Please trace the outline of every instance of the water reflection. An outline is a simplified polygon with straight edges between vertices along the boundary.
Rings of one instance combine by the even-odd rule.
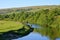
[[[24,37],[16,39],[12,39],[15,40],[49,40],[49,38],[45,36],[42,36],[42,35],[38,33],[33,32],[28,35]]]
[[[60,31],[58,31],[58,29],[55,28],[51,28],[51,27],[49,28],[49,27],[41,27],[39,25],[36,25],[36,24],[27,24],[29,26],[30,29],[28,29],[28,31],[25,32],[24,34],[25,36],[24,37],[21,37],[20,38],[19,37],[17,39],[12,39],[12,40],[60,40],[60,38],[57,38],[60,37]],[[20,34],[21,31],[23,31],[24,32],[24,28],[22,28],[23,30],[20,29],[18,33]],[[31,31],[31,29],[33,29],[34,28],[34,32],[32,32],[33,30]],[[25,33],[28,33],[28,35],[26,34]],[[9,33],[10,34],[11,32]],[[32,32],[32,33],[31,32]],[[22,34],[22,33],[21,33]],[[14,34],[13,34],[14,35]],[[11,35],[10,36],[11,36]],[[19,36],[19,35],[18,35]],[[15,36],[14,36],[15,37]]]
[[[32,25],[30,26],[36,30],[33,30],[39,33],[39,34],[45,36],[49,36],[50,38],[50,40],[60,40],[60,38],[57,37],[60,37],[60,33],[59,28],[49,27],[42,27],[36,24],[29,24],[28,22],[28,25]],[[38,37],[39,37],[39,36],[38,35]],[[43,39],[44,39],[44,38],[43,37]]]
[[[55,39],[58,40],[60,40],[60,38]]]

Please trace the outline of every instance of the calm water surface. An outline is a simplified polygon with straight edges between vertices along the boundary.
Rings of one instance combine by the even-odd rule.
[[[46,36],[44,36],[37,32],[33,32],[28,35],[21,38],[13,39],[14,40],[50,40],[50,38]],[[33,25],[29,24],[27,25],[31,25],[32,28],[42,28],[38,26],[40,25],[31,24]],[[55,40],[60,40],[60,38],[58,38]]]
[[[31,33],[30,34],[26,36],[21,38],[15,39],[13,40],[49,40],[49,38],[45,36],[42,36],[42,35],[38,33],[33,32]]]

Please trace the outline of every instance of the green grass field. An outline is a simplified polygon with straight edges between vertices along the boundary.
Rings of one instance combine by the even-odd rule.
[[[19,23],[20,22],[10,21],[0,21],[0,32],[6,32],[10,30],[17,30],[23,27],[23,24]]]

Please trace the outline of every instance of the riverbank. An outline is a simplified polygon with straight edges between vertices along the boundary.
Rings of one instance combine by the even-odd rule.
[[[0,21],[0,27],[2,28],[0,29],[0,40],[11,40],[11,39],[16,39],[16,38],[22,37],[27,35],[33,31],[33,28],[30,27],[29,25],[24,25],[24,24],[21,24],[17,22],[13,22],[13,21]],[[7,24],[9,25],[7,26]],[[15,25],[13,25],[14,23]],[[2,27],[4,27],[3,29]],[[1,26],[3,26],[1,27]],[[1,30],[2,29],[2,30]],[[9,29],[9,30],[8,30]]]

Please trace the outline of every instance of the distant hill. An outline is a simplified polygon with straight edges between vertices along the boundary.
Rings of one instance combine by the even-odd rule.
[[[0,14],[3,14],[12,12],[16,12],[27,11],[32,11],[33,10],[34,11],[40,9],[51,9],[56,8],[60,8],[60,5],[49,5],[51,6],[45,5],[47,6],[32,6],[26,7],[14,8],[2,9],[0,9]]]

